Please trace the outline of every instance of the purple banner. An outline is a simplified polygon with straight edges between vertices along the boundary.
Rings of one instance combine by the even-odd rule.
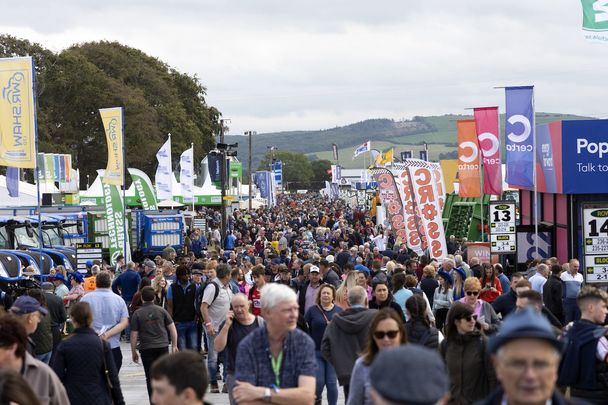
[[[533,126],[534,120],[533,86],[523,86],[521,87],[508,87],[505,89],[506,97],[506,122],[505,126],[506,142],[506,182],[510,185],[525,187],[533,187],[533,172],[534,150],[533,142],[534,138],[534,130]]]
[[[7,167],[6,176],[6,183],[8,191],[10,197],[19,197],[19,168],[11,167]]]

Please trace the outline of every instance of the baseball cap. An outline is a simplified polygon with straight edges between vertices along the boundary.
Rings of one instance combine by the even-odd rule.
[[[76,271],[76,272],[71,273],[71,277],[75,279],[77,281],[81,283],[84,281],[84,277],[83,276],[80,272]]]
[[[149,259],[146,259],[143,264],[144,264],[144,266],[155,270],[156,266],[155,262]]]
[[[437,352],[422,346],[413,344],[407,344],[395,348],[391,348],[380,351],[371,366],[370,373],[371,386],[384,398],[394,403],[405,403],[415,405],[428,405],[435,404],[450,391],[448,374],[445,364]],[[424,378],[420,378],[420,370],[424,370]]]
[[[368,275],[370,274],[370,270],[366,266],[361,264],[358,264],[354,266],[354,269],[357,271],[361,271],[367,273]]]
[[[312,273],[314,272],[319,273],[320,271],[319,267],[313,265],[312,267],[311,265],[309,272]]]
[[[24,295],[17,298],[11,307],[10,311],[18,315],[24,315],[32,313],[37,311],[44,315],[48,313],[47,309],[41,306],[37,300],[32,297]]]
[[[505,319],[498,334],[491,338],[488,345],[489,351],[493,353],[497,352],[500,347],[512,340],[526,338],[537,338],[548,342],[561,352],[562,348],[562,343],[558,341],[552,328],[548,320],[542,315],[537,313],[531,307],[523,310],[512,313]]]
[[[62,273],[57,273],[49,278],[56,280],[65,281],[65,278]]]
[[[335,259],[333,255],[329,255],[325,258],[329,263],[333,263]]]

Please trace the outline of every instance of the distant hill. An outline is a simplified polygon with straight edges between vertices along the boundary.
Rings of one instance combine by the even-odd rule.
[[[395,146],[396,157],[403,150],[413,150],[416,157],[424,142],[428,144],[430,158],[434,160],[455,154],[457,138],[455,121],[473,116],[451,114],[439,116],[417,116],[410,120],[371,119],[345,126],[322,130],[300,131],[292,131],[258,134],[252,137],[252,166],[255,171],[270,145],[282,150],[302,152],[314,159],[324,159],[333,160],[332,143],[337,144],[339,149],[339,161],[345,168],[359,168],[364,166],[364,159],[369,160],[369,156],[361,156],[353,161],[352,156],[354,148],[367,140],[371,140],[373,149],[382,150]],[[555,113],[536,113],[537,124],[561,120],[594,119],[589,117]],[[239,142],[238,157],[246,167],[248,160],[248,137],[229,135],[225,139],[227,143]],[[500,115],[501,133],[504,138],[504,115]]]

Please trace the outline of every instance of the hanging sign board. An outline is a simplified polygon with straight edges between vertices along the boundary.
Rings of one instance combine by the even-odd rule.
[[[608,283],[608,203],[594,203],[592,207],[588,205],[583,207],[583,229],[584,251],[584,274],[586,283]]]
[[[492,254],[512,254],[516,253],[517,247],[516,229],[515,204],[513,201],[491,201],[489,205],[490,233],[490,245]]]

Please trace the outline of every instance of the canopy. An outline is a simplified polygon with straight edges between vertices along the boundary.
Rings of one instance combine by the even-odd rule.
[[[19,197],[10,197],[6,183],[6,178],[4,175],[0,175],[0,205],[4,207],[25,206],[35,206],[38,204],[37,191],[37,187],[35,184],[19,181]],[[54,184],[40,183],[40,189],[41,199],[43,193],[60,193],[59,189]]]

